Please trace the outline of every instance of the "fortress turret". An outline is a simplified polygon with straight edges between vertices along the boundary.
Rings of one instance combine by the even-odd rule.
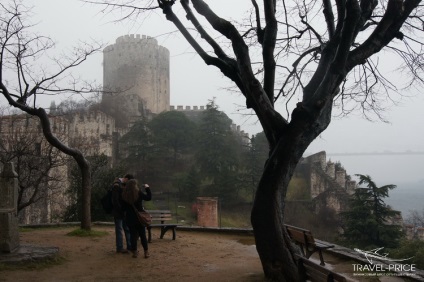
[[[102,110],[115,117],[117,126],[124,127],[142,115],[144,111],[148,111],[152,113],[158,113],[169,110],[170,104],[170,69],[169,52],[166,48],[159,46],[156,39],[143,35],[127,35],[117,38],[116,43],[108,46],[103,51],[104,60],[103,73],[103,77],[104,93],[102,97]]]

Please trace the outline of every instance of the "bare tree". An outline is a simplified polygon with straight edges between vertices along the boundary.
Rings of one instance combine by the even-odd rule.
[[[100,0],[87,2],[101,4],[104,10],[120,10],[123,19],[137,17],[156,8],[162,10],[168,20],[172,22],[207,65],[215,66],[235,83],[245,98],[247,108],[253,109],[262,126],[270,147],[269,157],[266,162],[262,177],[258,185],[251,217],[257,248],[266,278],[275,281],[299,281],[294,254],[300,252],[292,244],[284,228],[284,210],[287,188],[297,164],[305,151],[314,139],[325,130],[330,123],[333,109],[338,105],[342,111],[350,112],[355,109],[373,112],[380,116],[383,106],[382,102],[399,89],[384,74],[379,65],[379,57],[390,54],[390,60],[395,62],[393,53],[401,59],[400,70],[405,70],[412,76],[407,86],[423,82],[423,52],[423,11],[420,0],[390,0],[376,1],[352,0],[318,1],[314,0],[300,1],[252,0],[252,15],[244,24],[238,25],[219,16],[202,0],[163,0],[153,1]],[[189,28],[183,24],[187,20],[193,25]],[[181,5],[177,11],[173,12],[173,5]],[[285,105],[286,110],[278,110],[278,105]],[[290,103],[296,95],[299,102]]]
[[[62,55],[61,59],[53,59],[53,67],[46,68],[39,59],[55,46],[51,39],[31,33],[31,25],[27,22],[31,9],[25,6],[22,1],[17,0],[0,3],[0,92],[10,105],[39,118],[43,134],[49,144],[73,158],[79,166],[82,176],[82,182],[83,200],[82,205],[83,217],[80,228],[89,230],[91,226],[90,205],[91,179],[89,163],[79,150],[71,147],[57,138],[52,129],[49,116],[44,108],[37,106],[37,98],[46,95],[66,93],[87,93],[92,91],[89,85],[78,87],[79,81],[72,77],[70,71],[83,63],[93,53],[99,51],[102,46],[90,44],[84,44],[76,49],[69,55]],[[70,85],[70,87],[63,86]]]

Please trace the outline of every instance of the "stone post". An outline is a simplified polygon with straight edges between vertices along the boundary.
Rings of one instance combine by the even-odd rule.
[[[17,174],[14,170],[13,163],[10,162],[5,164],[3,170],[0,175],[0,252],[6,252],[10,253],[19,247],[18,219],[17,214],[18,184]]]

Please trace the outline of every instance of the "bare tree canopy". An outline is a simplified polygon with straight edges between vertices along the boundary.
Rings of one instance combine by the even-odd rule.
[[[10,105],[39,118],[44,136],[51,145],[66,154],[73,157],[78,164],[82,173],[83,201],[83,219],[80,226],[85,229],[90,229],[91,224],[90,213],[90,188],[91,182],[88,162],[80,151],[67,145],[52,132],[49,116],[45,109],[37,106],[37,98],[43,95],[54,95],[62,93],[90,93],[96,90],[89,84],[85,84],[72,76],[72,69],[79,67],[89,56],[101,50],[102,46],[98,44],[82,44],[71,52],[67,54],[63,54],[58,58],[52,58],[48,66],[42,64],[40,59],[49,55],[49,51],[55,47],[54,42],[49,38],[31,32],[32,25],[30,21],[31,15],[31,7],[27,7],[24,1],[17,0],[0,2],[0,92]]]

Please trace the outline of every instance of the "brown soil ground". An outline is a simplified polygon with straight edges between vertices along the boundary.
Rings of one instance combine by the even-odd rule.
[[[176,281],[264,281],[260,261],[251,236],[210,233],[206,232],[177,231],[177,239],[173,241],[170,234],[166,234],[164,239],[159,239],[159,230],[152,229],[153,242],[149,246],[151,257],[146,260],[141,254],[138,258],[134,258],[129,254],[117,254],[115,250],[114,231],[113,227],[96,226],[92,229],[107,231],[107,236],[91,238],[70,236],[66,235],[76,227],[45,229],[34,229],[34,231],[20,233],[20,243],[42,246],[52,246],[59,247],[59,255],[64,259],[61,263],[40,269],[24,269],[6,270],[0,272],[0,281],[29,281],[33,282],[58,281]]]
[[[21,267],[9,270],[0,270],[0,282],[18,282],[22,281],[39,282],[69,282],[108,281],[120,282],[143,281],[147,282],[176,281],[186,282],[197,281],[203,282],[214,281],[258,282],[264,280],[261,264],[255,248],[253,236],[179,230],[175,241],[171,239],[172,233],[167,233],[164,239],[159,239],[159,229],[152,229],[153,242],[148,246],[152,257],[145,259],[141,254],[138,258],[134,258],[129,254],[116,254],[115,249],[115,238],[113,226],[95,226],[92,230],[105,231],[108,235],[100,237],[78,237],[66,235],[78,227],[49,228],[37,229],[20,233],[20,244],[25,245],[59,247],[59,263],[49,263],[45,266],[40,268]],[[344,275],[351,281],[370,281],[397,282],[405,280],[395,277],[373,278],[372,279],[352,277],[352,261],[333,256],[327,253],[325,255],[326,267]],[[318,257],[314,254],[311,259],[319,263]]]

